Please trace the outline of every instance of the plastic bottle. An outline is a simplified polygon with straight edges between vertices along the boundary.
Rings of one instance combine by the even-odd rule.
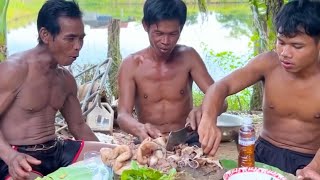
[[[241,127],[239,131],[239,150],[238,163],[238,167],[254,167],[255,165],[254,151],[255,147],[255,141],[256,137],[255,136],[255,132],[254,128],[252,124],[252,119],[248,117],[244,117],[246,118],[243,118],[243,122]]]

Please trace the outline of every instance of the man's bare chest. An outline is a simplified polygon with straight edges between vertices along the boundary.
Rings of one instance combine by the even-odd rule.
[[[17,96],[16,103],[18,103],[21,108],[28,110],[35,111],[39,111],[42,109],[50,106],[52,108],[57,110],[62,107],[67,96],[68,91],[65,85],[61,79],[57,77],[52,78],[42,77],[34,80],[30,79],[23,83]]]
[[[137,93],[140,97],[142,97],[149,100],[152,96],[156,99],[162,99],[160,98],[169,99],[178,99],[182,98],[190,93],[192,81],[190,73],[185,69],[176,68],[174,69],[170,69],[162,72],[157,70],[147,70],[140,72],[135,75],[135,81]]]
[[[296,84],[288,82],[283,81],[279,80],[274,80],[272,84],[271,82],[265,84],[264,93],[264,109],[277,115],[281,117],[285,117],[295,119],[302,119],[311,120],[318,119],[320,123],[320,92],[320,86],[316,83],[308,82],[304,84]]]

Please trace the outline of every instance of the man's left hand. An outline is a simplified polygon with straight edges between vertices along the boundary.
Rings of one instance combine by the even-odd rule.
[[[301,180],[320,180],[320,174],[316,172],[316,171],[309,167],[305,167],[305,168],[297,170],[297,172],[296,173],[298,178],[296,179]]]
[[[199,107],[194,107],[190,112],[186,120],[186,125],[189,124],[191,126],[192,130],[197,130],[198,126],[200,123],[201,118],[202,114],[201,108]]]

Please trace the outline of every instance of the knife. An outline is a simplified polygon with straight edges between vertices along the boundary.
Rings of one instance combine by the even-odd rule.
[[[186,142],[188,135],[188,133],[192,131],[192,129],[189,123],[187,123],[185,127],[176,131],[171,131],[169,134],[169,136],[166,145],[166,150],[171,151],[173,151],[175,146],[179,145],[180,144],[184,144]]]

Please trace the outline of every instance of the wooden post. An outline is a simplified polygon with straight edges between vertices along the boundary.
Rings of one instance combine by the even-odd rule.
[[[117,76],[120,64],[122,60],[121,54],[120,51],[120,20],[118,19],[112,19],[108,27],[108,58],[112,58],[113,61],[109,72],[110,82],[109,80],[111,92],[113,96],[117,99],[118,97],[118,91]]]
[[[6,58],[7,53],[6,42],[6,30],[7,28],[6,23],[6,19],[7,9],[9,2],[9,0],[0,0],[0,62],[4,61]]]

